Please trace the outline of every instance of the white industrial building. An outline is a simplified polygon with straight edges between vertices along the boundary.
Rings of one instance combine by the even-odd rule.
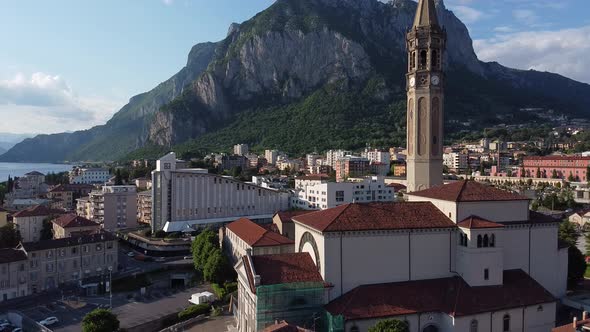
[[[231,178],[208,173],[202,169],[177,169],[176,164],[176,157],[174,152],[164,156],[157,161],[156,170],[152,172],[152,202],[153,206],[152,221],[152,229],[155,231],[163,229],[167,232],[182,231],[189,231],[195,228],[213,224],[227,223],[243,217],[253,220],[266,220],[270,221],[275,213],[289,208],[289,193],[268,189],[249,183],[242,182]]]

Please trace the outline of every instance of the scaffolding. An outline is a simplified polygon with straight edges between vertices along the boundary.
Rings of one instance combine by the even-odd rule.
[[[323,282],[301,282],[299,283],[280,284],[264,286],[260,286],[256,288],[257,302],[257,328],[260,330],[281,320],[317,331],[321,330],[322,321],[324,309],[323,308],[325,297],[325,286]]]
[[[337,315],[335,316],[330,313],[331,312],[325,311],[324,320],[323,325],[325,326],[324,331],[329,332],[343,332],[345,331],[345,327],[344,318],[342,315]]]

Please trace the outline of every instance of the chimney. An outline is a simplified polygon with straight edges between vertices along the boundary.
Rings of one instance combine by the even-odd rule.
[[[583,311],[582,316],[582,320],[584,320],[584,321],[588,319],[588,313],[587,311]]]
[[[573,321],[573,325],[574,331],[577,327],[577,318],[578,317],[574,316]]]

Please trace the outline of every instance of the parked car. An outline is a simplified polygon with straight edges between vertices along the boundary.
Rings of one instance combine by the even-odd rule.
[[[56,317],[51,316],[39,322],[41,325],[46,326],[50,326],[55,324],[59,322],[58,318]]]
[[[187,260],[191,260],[194,258],[191,256],[184,256],[184,258],[182,259]]]
[[[135,253],[131,251],[127,253],[127,256],[130,257],[134,257],[135,255]]]
[[[12,324],[6,321],[1,323],[0,324],[0,331],[8,328],[12,326]]]

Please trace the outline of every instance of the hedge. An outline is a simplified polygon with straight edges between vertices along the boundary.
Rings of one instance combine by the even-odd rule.
[[[179,320],[187,320],[191,318],[193,318],[200,315],[207,314],[211,311],[211,305],[209,304],[201,304],[199,305],[193,305],[180,312],[178,315]]]

